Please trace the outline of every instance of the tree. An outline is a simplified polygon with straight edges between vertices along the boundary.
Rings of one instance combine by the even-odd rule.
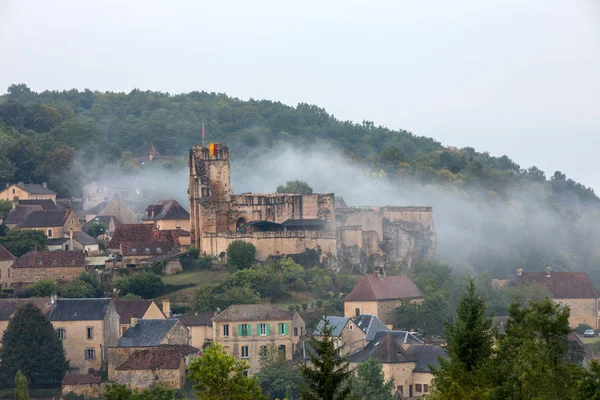
[[[592,360],[591,362],[589,371],[584,372],[579,391],[579,398],[589,400],[600,400],[600,363],[596,360]]]
[[[313,194],[313,188],[309,186],[307,182],[298,180],[288,181],[285,185],[281,185],[277,186],[276,192],[279,193],[304,194]]]
[[[298,397],[300,377],[298,370],[287,361],[285,353],[280,351],[273,345],[267,347],[266,353],[260,356],[260,370],[257,375],[258,381],[263,391],[271,400],[287,398],[289,400],[293,400]]]
[[[46,297],[56,292],[57,286],[57,282],[48,278],[44,278],[26,287],[26,291],[33,297]]]
[[[96,292],[95,288],[85,281],[80,278],[75,278],[67,284],[67,285],[61,292],[61,296],[67,298],[89,298],[96,297]]]
[[[266,400],[256,377],[249,378],[243,374],[250,366],[244,361],[238,361],[232,356],[224,352],[221,345],[217,343],[212,343],[203,353],[201,357],[191,362],[188,367],[189,372],[188,377],[194,383],[194,389],[196,396],[199,400]]]
[[[431,399],[483,399],[486,395],[488,388],[486,378],[487,370],[492,354],[493,334],[491,317],[485,317],[486,305],[483,299],[476,292],[474,279],[469,278],[466,289],[459,302],[456,320],[445,328],[444,336],[447,344],[446,349],[448,358],[439,360],[439,367],[432,369],[433,379],[433,390],[430,396]]]
[[[152,272],[148,271],[143,271],[145,272],[136,273],[126,278],[122,278],[116,281],[114,285],[121,293],[123,295],[130,294],[138,295],[145,299],[149,299],[157,297],[161,294],[164,288],[164,284],[159,276]]]
[[[30,251],[35,250],[41,251],[42,250],[46,250],[46,236],[43,231],[35,230],[25,230],[16,228],[8,230],[4,237],[0,237],[0,244],[17,257],[20,257]]]
[[[353,372],[350,368],[345,356],[340,356],[339,350],[336,349],[332,334],[332,329],[328,323],[327,318],[324,318],[324,323],[320,338],[313,337],[310,343],[313,350],[309,353],[309,364],[300,366],[300,373],[303,379],[304,386],[301,392],[301,400],[344,400],[350,398],[350,392],[351,388],[348,384],[352,376]]]
[[[28,400],[30,399],[27,379],[23,373],[19,370],[18,370],[14,380],[15,385],[16,389],[15,392],[15,400]]]
[[[0,368],[0,385],[8,386],[12,385],[15,376],[19,370],[29,379],[32,387],[60,387],[63,376],[68,367],[62,343],[58,338],[51,323],[33,303],[27,303],[17,309],[10,321],[2,339],[2,347],[0,351],[0,358],[2,362],[2,368]]]
[[[423,302],[419,303],[415,303],[408,299],[402,299],[401,304],[396,310],[396,313],[399,327],[407,330],[414,329],[422,330],[424,334],[435,335],[442,335],[445,325],[453,320],[453,304],[446,294],[442,292],[436,292],[424,296]]]
[[[11,210],[12,208],[12,202],[8,200],[0,200],[0,218],[5,218]]]
[[[368,360],[358,364],[356,377],[352,380],[351,387],[351,398],[355,400],[361,400],[365,399],[372,400],[394,400],[393,394],[394,384],[393,379],[386,381],[382,369],[382,364],[376,360]]]
[[[86,233],[91,236],[95,238],[96,238],[101,235],[107,233],[107,229],[106,225],[102,222],[96,221],[89,223],[86,228]]]
[[[233,267],[237,269],[242,269],[251,267],[255,261],[256,257],[256,250],[255,246],[251,243],[246,242],[239,240],[237,240],[230,243],[227,248],[227,252],[228,264]]]

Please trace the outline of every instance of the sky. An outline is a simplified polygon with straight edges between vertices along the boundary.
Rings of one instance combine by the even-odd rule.
[[[117,0],[0,0],[0,93],[13,83],[25,83],[35,91],[73,88],[106,91],[156,90],[178,93],[200,90],[225,93],[243,99],[268,99],[292,105],[302,102],[319,105],[340,119],[358,122],[366,120],[395,129],[404,129],[456,147],[468,146],[499,156],[505,154],[524,167],[536,165],[550,175],[557,169],[600,192],[600,171],[596,162],[600,140],[600,4],[597,0],[407,1],[289,1]]]

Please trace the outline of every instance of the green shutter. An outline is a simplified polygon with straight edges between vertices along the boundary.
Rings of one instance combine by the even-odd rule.
[[[238,336],[242,336],[242,324],[238,324]]]
[[[260,336],[260,324],[256,324],[256,335],[259,336]]]
[[[247,324],[247,332],[248,336],[252,336],[252,329],[251,324]]]
[[[278,335],[282,335],[282,324],[280,323],[277,324],[278,328]]]
[[[284,331],[284,335],[288,335],[289,331],[288,327],[288,323],[284,323],[283,325]]]
[[[266,335],[269,336],[270,336],[270,324],[266,324]]]

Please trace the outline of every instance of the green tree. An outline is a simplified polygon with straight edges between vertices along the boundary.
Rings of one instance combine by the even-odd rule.
[[[249,378],[243,374],[250,366],[244,361],[238,361],[232,356],[224,352],[221,345],[217,343],[212,343],[203,353],[201,357],[191,362],[188,367],[189,372],[188,377],[194,383],[194,389],[196,396],[199,400],[266,400],[256,377]]]
[[[145,299],[151,299],[159,296],[162,292],[164,288],[164,284],[161,277],[150,271],[143,271],[145,272],[135,273],[128,277],[119,279],[115,282],[114,286],[120,291],[121,295],[131,294],[138,295]]]
[[[11,210],[12,208],[12,202],[8,200],[0,200],[0,218],[5,218]]]
[[[128,389],[126,385],[113,383],[106,385],[103,394],[104,400],[131,400],[132,396],[132,390]]]
[[[281,185],[277,186],[276,192],[279,193],[304,194],[313,194],[313,188],[309,186],[308,182],[297,180],[292,181],[288,181],[285,185]]]
[[[67,298],[91,298],[96,297],[96,291],[94,287],[87,282],[79,278],[75,278],[69,282],[65,288],[61,290],[61,296]]]
[[[594,400],[600,400],[600,363],[596,360],[592,360],[591,362],[589,371],[584,372],[584,375],[581,381],[579,392],[579,399]]]
[[[299,391],[300,376],[298,370],[289,363],[284,352],[279,351],[274,345],[269,345],[260,358],[260,370],[257,375],[258,381],[265,395],[269,396],[270,400],[287,398],[289,400],[293,400],[298,397]]]
[[[310,343],[313,350],[308,353],[309,357],[309,364],[300,366],[300,373],[304,383],[301,393],[301,400],[344,400],[350,398],[350,387],[349,382],[352,377],[353,372],[350,368],[345,356],[341,356],[335,345],[332,335],[332,329],[329,325],[326,318],[323,318],[325,322],[322,329],[322,333],[319,339],[313,337]]]
[[[15,391],[15,400],[28,400],[30,399],[27,379],[23,373],[19,369],[15,376],[14,383],[16,388]]]
[[[238,269],[242,269],[251,267],[254,263],[256,258],[256,250],[255,246],[251,243],[246,242],[239,240],[237,240],[230,243],[227,248],[227,252],[228,264],[234,268]]]
[[[368,360],[359,364],[356,370],[356,376],[351,383],[351,398],[355,400],[361,400],[365,399],[372,400],[394,400],[393,396],[394,384],[393,379],[386,381],[382,369],[382,364],[376,360]]]
[[[51,323],[32,302],[19,307],[9,322],[2,338],[2,347],[0,351],[0,358],[2,362],[2,368],[0,368],[0,384],[6,386],[12,385],[15,376],[19,370],[29,379],[32,387],[60,387],[63,376],[68,367],[62,343],[58,338]]]
[[[101,222],[92,222],[87,225],[86,229],[86,233],[91,236],[95,238],[103,234],[107,233],[107,228],[105,224]]]
[[[455,321],[447,326],[444,333],[448,358],[439,360],[440,366],[432,369],[433,379],[433,390],[430,396],[431,399],[457,400],[462,399],[481,399],[486,398],[489,387],[487,380],[487,375],[492,352],[493,337],[492,322],[491,318],[485,316],[486,306],[484,301],[476,291],[474,279],[470,278],[466,286],[466,291],[462,296],[459,303]]]
[[[0,243],[10,252],[17,257],[20,257],[30,251],[35,250],[41,251],[46,249],[46,236],[43,231],[35,230],[30,230],[16,229],[17,228],[8,230],[4,237],[0,237]]]
[[[436,292],[424,296],[423,302],[419,303],[415,303],[408,299],[402,299],[401,304],[396,310],[397,321],[400,328],[408,330],[414,329],[423,331],[426,335],[442,335],[444,327],[447,323],[452,322],[454,315],[453,304],[446,294],[442,292]]]
[[[26,287],[26,291],[33,297],[46,297],[56,292],[58,286],[56,281],[48,278],[44,278]]]

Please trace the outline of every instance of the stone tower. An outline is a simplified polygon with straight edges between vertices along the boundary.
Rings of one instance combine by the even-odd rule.
[[[204,233],[228,232],[229,228],[229,215],[231,191],[230,180],[229,147],[216,143],[203,146],[197,145],[190,148],[188,161],[189,173],[189,181],[190,215],[191,244],[201,249],[201,239]]]

